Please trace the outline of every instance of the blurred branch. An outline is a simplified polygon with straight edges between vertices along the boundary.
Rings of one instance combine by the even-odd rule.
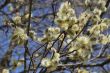
[[[24,73],[26,73],[27,65],[27,54],[29,54],[30,55],[28,47],[28,40],[26,40],[26,42],[24,44],[25,51],[24,54]],[[34,0],[29,0],[29,16],[28,20],[27,31],[26,29],[27,33],[28,37],[29,35],[30,27],[31,19],[31,15],[32,5],[32,1]]]
[[[57,66],[59,67],[72,67],[76,68],[81,67],[102,67],[107,64],[110,63],[110,59],[107,59],[101,63],[97,63],[87,64],[79,63],[81,64],[63,64]]]
[[[55,16],[56,16],[55,9],[55,5],[54,4],[55,0],[53,0],[52,4],[52,8],[53,16],[53,22],[52,20],[53,23],[51,24],[54,24]]]
[[[100,67],[103,69],[104,73],[109,73],[104,67]]]
[[[97,57],[101,57],[104,53],[106,50],[106,49],[110,47],[110,43],[108,43],[102,47]]]

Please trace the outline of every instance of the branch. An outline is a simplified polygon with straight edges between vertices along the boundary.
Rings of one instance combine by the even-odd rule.
[[[97,63],[87,64],[79,63],[81,64],[61,64],[57,66],[59,67],[72,67],[76,68],[81,67],[102,67],[107,64],[110,63],[110,59],[107,59],[101,63]]]
[[[26,63],[27,64],[26,58],[28,53],[30,55],[28,48],[28,40],[26,40],[26,42],[24,44],[25,51],[24,56],[25,60],[24,61],[24,73],[26,73],[26,67],[27,69],[26,65],[27,67]],[[29,37],[30,24],[31,20],[31,16],[32,4],[32,0],[29,0],[29,4],[30,2],[29,7],[29,14],[28,23],[27,30],[27,34]]]

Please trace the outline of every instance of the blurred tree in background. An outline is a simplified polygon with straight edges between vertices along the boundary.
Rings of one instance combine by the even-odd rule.
[[[0,0],[0,54],[0,73],[109,73],[110,71],[110,17],[110,0]]]

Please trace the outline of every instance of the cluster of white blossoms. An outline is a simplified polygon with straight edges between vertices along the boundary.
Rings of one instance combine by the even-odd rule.
[[[57,16],[55,20],[55,21],[58,26],[58,27],[50,27],[45,31],[45,35],[41,38],[40,39],[39,37],[40,41],[47,42],[53,42],[51,41],[58,37],[59,34],[62,30],[67,32],[67,42],[69,38],[70,39],[68,43],[72,40],[74,36],[75,36],[82,30],[83,26],[85,26],[89,20],[89,22],[93,22],[90,24],[92,24],[91,26],[87,28],[87,32],[90,34],[87,35],[86,33],[86,35],[82,33],[76,38],[76,40],[71,43],[69,48],[68,52],[74,52],[72,53],[68,55],[70,59],[74,60],[87,61],[89,59],[90,59],[91,54],[93,50],[92,45],[96,44],[97,43],[105,45],[106,44],[110,42],[110,35],[106,35],[102,34],[103,31],[108,29],[110,21],[110,19],[105,18],[101,18],[100,16],[102,12],[106,11],[105,2],[106,1],[98,0],[97,5],[97,6],[95,6],[92,10],[88,9],[83,12],[78,16],[80,17],[76,17],[75,11],[71,6],[71,4],[67,1],[62,3],[58,11]],[[42,60],[42,66],[48,67],[52,67],[53,64],[51,64],[59,60],[60,60],[59,56],[60,55],[56,53],[56,58],[52,60],[53,59],[45,58]],[[85,3],[85,4],[90,2],[91,4],[91,1],[90,0],[86,0]],[[93,1],[93,3],[95,2],[97,1]],[[55,61],[53,62],[53,60],[57,60]],[[76,50],[75,52],[72,51]],[[98,6],[99,4],[101,6]],[[59,26],[61,28],[58,28]],[[63,36],[64,38],[64,35]],[[66,46],[66,43],[65,44]]]
[[[86,36],[81,36],[77,38],[77,41],[78,45],[77,43],[78,48],[77,52],[78,50],[78,54],[81,58],[82,57],[83,60],[85,60],[85,59],[90,57],[89,54],[90,54],[92,50],[90,49],[92,49],[91,46],[90,38]]]
[[[56,27],[48,27],[45,31],[45,33],[43,37],[39,37],[38,40],[38,41],[45,42],[49,42],[57,38],[60,33],[60,28]]]
[[[108,28],[108,27],[106,23],[102,23],[98,25],[95,25],[89,29],[88,29],[90,33],[91,34],[95,36],[101,35],[99,34]]]
[[[75,50],[77,51],[71,54],[69,54],[69,58],[73,60],[83,60],[81,61],[86,60],[90,58],[90,54],[92,51],[91,42],[89,37],[87,36],[80,36],[75,40],[77,41],[73,43],[75,44],[70,45],[72,46],[70,47],[68,52],[71,52]]]
[[[2,73],[10,73],[9,70],[10,69],[3,69]]]
[[[32,40],[36,40],[37,39],[36,35],[37,35],[35,31],[31,30],[29,31],[29,35]]]
[[[22,20],[24,22],[28,20],[29,18],[29,13],[28,13],[23,16],[22,16],[18,13],[17,12],[16,16],[15,16],[12,18],[15,24],[12,24],[16,26],[17,25],[22,25]],[[31,18],[33,15],[34,14],[31,14]]]
[[[88,20],[92,15],[92,12],[91,14],[89,10],[82,13],[79,17],[78,19],[76,16],[75,11],[71,6],[71,4],[67,1],[63,3],[62,3],[57,14],[56,20],[55,21],[57,25],[58,23],[58,25],[61,29],[62,30],[68,31],[66,32],[70,35],[67,36],[71,37],[72,35],[72,37],[78,33],[86,23]]]
[[[16,27],[13,34],[12,39],[17,45],[23,45],[24,43],[28,38],[27,34],[26,34],[25,30],[19,27]]]
[[[63,3],[62,3],[57,14],[57,19],[55,21],[61,29],[66,30],[72,25],[77,22],[77,19],[75,15],[75,11],[71,8],[71,4],[69,2],[65,2]]]
[[[47,67],[51,66],[51,60],[48,58],[43,58],[41,64],[43,65],[41,66]]]
[[[18,25],[21,24],[22,20],[21,22],[21,16],[17,15],[18,16],[13,17],[13,20],[17,26]]]
[[[77,38],[77,41],[79,44],[86,45],[86,46],[90,44],[90,38],[87,36],[81,36]]]
[[[55,70],[57,68],[57,66],[60,60],[60,54],[55,51],[54,51],[54,54],[52,55],[52,58],[44,58],[42,59],[41,64],[43,67],[47,67],[49,71],[52,71]],[[55,50],[55,49],[54,49]]]
[[[100,10],[105,11],[106,11],[106,6],[105,8],[106,0],[85,0],[85,4],[88,8],[90,6],[88,5],[96,4],[92,6],[98,5],[95,7],[98,7]]]
[[[56,27],[49,27],[45,32],[46,36],[51,36],[49,37],[54,38],[58,37],[58,35],[60,32],[60,28]]]
[[[108,35],[100,34],[98,40],[99,43],[102,44],[106,44],[110,42],[110,35]]]
[[[63,30],[67,32],[67,39],[71,39],[77,34],[81,31],[82,27],[87,24],[88,21],[92,22],[92,26],[87,28],[87,33],[88,31],[89,35],[86,35],[82,34],[78,36],[80,37],[77,37],[76,42],[75,40],[69,50],[69,52],[73,52],[71,51],[76,50],[78,51],[72,56],[71,53],[69,56],[74,59],[80,57],[84,60],[87,60],[89,58],[92,51],[92,45],[96,43],[92,43],[95,41],[98,43],[103,44],[103,45],[108,43],[109,42],[110,42],[110,40],[109,40],[110,36],[109,35],[105,35],[101,34],[104,30],[107,30],[110,25],[109,26],[110,20],[110,19],[104,18],[102,18],[100,17],[101,13],[107,10],[105,6],[106,2],[105,0],[96,0],[98,1],[94,0],[92,1],[90,0],[85,0],[85,5],[88,7],[90,6],[87,6],[88,4],[93,3],[97,5],[93,7],[92,10],[89,8],[80,14],[79,17],[76,17],[75,11],[71,6],[71,4],[67,1],[62,3],[57,14],[56,20],[55,21],[57,25],[62,29],[60,30]],[[97,39],[93,41],[92,39]]]
[[[80,28],[84,26],[90,18],[92,15],[92,13],[88,10],[82,13],[81,14],[78,19],[79,23],[80,24],[76,24],[79,25]]]

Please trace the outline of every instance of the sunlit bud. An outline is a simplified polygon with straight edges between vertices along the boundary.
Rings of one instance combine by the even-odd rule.
[[[3,69],[2,73],[10,73],[9,70],[10,69]]]
[[[25,19],[28,19],[29,17],[29,13],[25,15]],[[31,16],[32,18],[32,13]]]
[[[89,37],[85,36],[81,36],[77,38],[77,41],[82,44],[87,45],[91,42],[90,41]]]
[[[43,58],[41,62],[41,64],[42,66],[47,67],[51,66],[51,60],[47,58]]]
[[[29,30],[29,36],[33,39],[31,40],[36,40],[36,32],[31,30],[30,32]]]
[[[103,12],[100,10],[101,9],[95,8],[93,12],[94,14],[99,15]]]
[[[17,66],[20,66],[24,64],[21,62],[19,62],[18,61]]]
[[[60,54],[56,52],[55,52],[53,57],[52,62],[59,62],[60,58]]]
[[[87,7],[90,3],[90,0],[85,0],[85,4]]]
[[[15,27],[17,28],[15,29],[13,34],[12,39],[15,43],[19,45],[23,45],[24,43],[28,38],[27,34],[26,34],[25,30],[19,27]]]
[[[109,41],[108,37],[106,35],[102,34],[100,34],[99,39],[99,43],[103,44],[107,44]]]
[[[21,16],[16,15],[18,16],[13,17],[13,21],[14,21],[16,25],[17,23],[17,25],[22,23],[21,20]]]
[[[90,72],[85,69],[78,69],[78,73],[88,73]]]

